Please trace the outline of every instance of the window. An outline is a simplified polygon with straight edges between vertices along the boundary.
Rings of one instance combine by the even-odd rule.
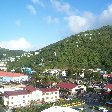
[[[46,95],[49,95],[49,93],[46,93]]]
[[[54,97],[57,99],[57,96]]]
[[[50,98],[53,99],[53,97]]]
[[[46,97],[46,100],[50,98],[48,97]]]
[[[7,100],[6,105],[9,105],[9,101],[8,102]]]
[[[57,94],[57,92],[54,93]]]
[[[25,103],[25,100],[23,100],[23,103]]]
[[[45,95],[45,93],[42,94]]]
[[[10,98],[13,99],[13,97]]]
[[[13,104],[13,102],[10,103]]]
[[[22,97],[25,98],[25,96]]]

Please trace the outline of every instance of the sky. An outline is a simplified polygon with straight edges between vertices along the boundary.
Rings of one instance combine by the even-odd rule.
[[[14,50],[23,50],[28,51],[33,50],[37,50],[44,47],[48,45],[56,42],[70,36],[70,35],[79,33],[80,32],[93,29],[99,28],[105,25],[112,25],[112,0],[0,0],[0,47],[9,49]]]

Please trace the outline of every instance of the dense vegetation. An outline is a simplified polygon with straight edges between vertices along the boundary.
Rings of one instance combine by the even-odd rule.
[[[11,50],[3,48],[0,48],[0,60],[10,57],[14,57],[12,56],[16,57],[14,56],[20,56],[24,53],[26,52],[22,50]]]
[[[20,67],[24,66],[31,67],[35,70],[39,70],[43,68],[54,68],[67,69],[86,68],[84,69],[93,68],[102,68],[100,69],[111,71],[112,69],[112,26],[104,26],[104,27],[94,30],[85,31],[75,35],[71,35],[70,37],[65,38],[65,39],[58,42],[45,47],[37,51],[39,53],[38,55],[34,55],[30,57],[23,57],[18,61],[11,65],[10,67]]]

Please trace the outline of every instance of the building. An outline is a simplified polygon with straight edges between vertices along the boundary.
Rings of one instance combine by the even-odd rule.
[[[41,89],[35,88],[34,87],[30,85],[28,86],[27,86],[23,89],[26,90],[31,94],[31,101],[42,101],[42,91],[39,90]]]
[[[112,77],[112,74],[104,74],[103,76],[104,78],[107,77]]]
[[[1,61],[0,64],[0,70],[7,71],[6,61],[5,63],[5,61]]]
[[[32,86],[27,86],[23,88],[23,90],[6,91],[4,91],[3,95],[4,105],[10,107],[8,108],[12,108],[28,106],[32,103],[33,100],[35,103],[50,102],[54,102],[58,100],[59,98],[59,90],[54,88],[35,88]]]
[[[18,86],[12,87],[9,86],[9,87],[2,86],[4,87],[0,87],[0,93],[4,93],[6,91],[12,91],[19,90],[23,90],[23,88],[21,87],[16,87]]]
[[[12,82],[10,81],[15,82],[21,83],[23,81],[28,81],[28,76],[20,73],[16,73],[8,72],[0,71],[0,82]]]
[[[107,86],[106,84],[104,88],[106,88],[109,93],[112,89],[112,84],[107,84]]]
[[[61,71],[60,69],[47,69],[43,72],[43,76],[44,75],[56,76],[60,76],[59,75]]]
[[[19,90],[9,91],[4,91],[3,98],[4,101],[4,105],[9,107],[10,108],[14,108],[24,106],[22,107],[30,105],[32,101],[42,101],[42,91],[38,90],[40,89],[35,88],[32,86],[25,86],[27,87],[23,88],[23,90]]]
[[[71,83],[65,82],[61,82],[57,84],[57,86],[60,90],[68,92],[66,93],[70,95],[74,95],[78,92],[76,91],[82,90],[80,91],[85,91],[86,89],[87,88],[83,85],[79,85]]]
[[[30,101],[31,97],[30,99],[31,95],[30,92],[29,92],[25,90],[18,90],[14,91],[5,91],[4,94],[3,99],[4,101],[4,105],[10,107],[8,108],[13,108],[14,106],[14,108],[23,106],[30,105]]]
[[[55,88],[39,88],[40,91],[42,91],[42,101],[47,102],[54,102],[58,100],[59,98],[59,90]]]

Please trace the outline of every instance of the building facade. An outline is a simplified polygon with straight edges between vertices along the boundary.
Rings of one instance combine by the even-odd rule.
[[[56,102],[59,98],[59,90],[55,88],[41,88],[38,90],[42,91],[42,101],[47,102]]]
[[[0,82],[12,82],[10,81],[15,82],[21,83],[23,81],[28,81],[28,76],[20,73],[16,73],[8,72],[0,71]]]
[[[8,108],[12,108],[21,107],[28,106],[34,101],[35,103],[38,102],[36,103],[41,102],[41,103],[44,102],[54,102],[58,100],[59,98],[59,90],[54,88],[35,88],[32,86],[25,86],[27,87],[23,88],[23,90],[8,91],[4,91],[3,99],[4,101],[4,105],[10,107]]]

